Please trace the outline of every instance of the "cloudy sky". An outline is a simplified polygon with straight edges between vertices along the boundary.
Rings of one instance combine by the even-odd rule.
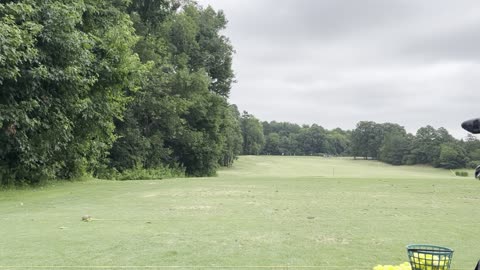
[[[200,4],[223,10],[230,22],[225,32],[235,46],[234,67],[238,83],[234,85],[231,94],[231,102],[237,104],[240,110],[246,110],[262,120],[286,121],[302,124],[316,123],[330,129],[338,127],[351,130],[358,121],[394,122],[405,126],[409,132],[415,132],[418,128],[429,124],[438,127],[444,126],[459,139],[467,134],[460,127],[461,121],[480,116],[480,5],[479,1],[396,0],[198,0]]]

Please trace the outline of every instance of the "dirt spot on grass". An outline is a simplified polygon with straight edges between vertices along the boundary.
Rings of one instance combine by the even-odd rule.
[[[341,245],[346,245],[350,244],[350,241],[348,239],[340,237],[328,235],[324,235],[314,238],[315,242],[322,244]]]

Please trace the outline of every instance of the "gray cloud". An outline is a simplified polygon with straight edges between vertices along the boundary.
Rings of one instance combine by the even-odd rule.
[[[480,5],[475,1],[363,0],[199,0],[200,4],[224,10],[230,23],[225,33],[231,40],[236,50],[234,65],[238,81],[231,91],[231,101],[261,119],[311,124],[315,122],[327,128],[353,129],[358,121],[369,120],[380,122],[395,122],[405,126],[411,132],[427,124],[446,127],[454,136],[461,137],[466,135],[459,126],[461,121],[480,115],[480,93],[477,89],[480,85]]]

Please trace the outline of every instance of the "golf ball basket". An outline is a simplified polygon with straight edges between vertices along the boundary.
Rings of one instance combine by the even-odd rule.
[[[453,250],[449,248],[445,247],[431,245],[419,244],[414,244],[412,245],[408,245],[407,248],[408,255],[412,270],[449,270],[451,263],[453,254]]]

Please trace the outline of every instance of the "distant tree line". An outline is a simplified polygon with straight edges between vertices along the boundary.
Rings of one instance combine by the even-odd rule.
[[[332,130],[327,130],[317,124],[309,125],[301,125],[285,122],[262,122],[247,112],[244,112],[241,117],[240,122],[243,138],[243,145],[242,154],[247,155],[298,155],[302,156],[307,155],[348,156],[352,156],[352,131],[346,131],[339,128]]]
[[[234,76],[231,65],[233,49],[227,37],[221,34],[227,23],[224,14],[209,7],[205,8],[187,0],[62,0],[40,1],[30,0],[10,1],[0,2],[0,184],[7,185],[35,184],[48,179],[70,179],[85,175],[107,178],[114,178],[120,174],[134,170],[153,170],[198,176],[213,175],[219,166],[230,166],[242,149],[242,140],[239,111],[227,101]]]
[[[311,125],[300,125],[284,122],[261,122],[252,115],[245,112],[242,116],[241,123],[243,138],[243,154],[250,155],[310,155],[333,156],[351,156],[358,158],[379,160],[394,165],[406,165],[423,164],[448,169],[480,166],[480,141],[473,136],[468,136],[466,140],[457,140],[444,128],[436,129],[430,126],[420,128],[415,135],[407,133],[404,127],[393,123],[385,123],[381,124],[368,121],[359,122],[354,130],[343,130],[338,128],[333,130],[327,130],[315,124]]]
[[[457,168],[474,167],[480,164],[480,141],[473,136],[469,136],[464,140],[458,140],[451,136],[445,128],[440,128],[436,129],[431,126],[421,127],[414,135],[407,133],[403,127],[393,123],[378,124],[374,122],[360,122],[352,133],[352,156],[369,157],[394,165],[409,165],[420,164],[431,165],[435,167],[451,169]]]

